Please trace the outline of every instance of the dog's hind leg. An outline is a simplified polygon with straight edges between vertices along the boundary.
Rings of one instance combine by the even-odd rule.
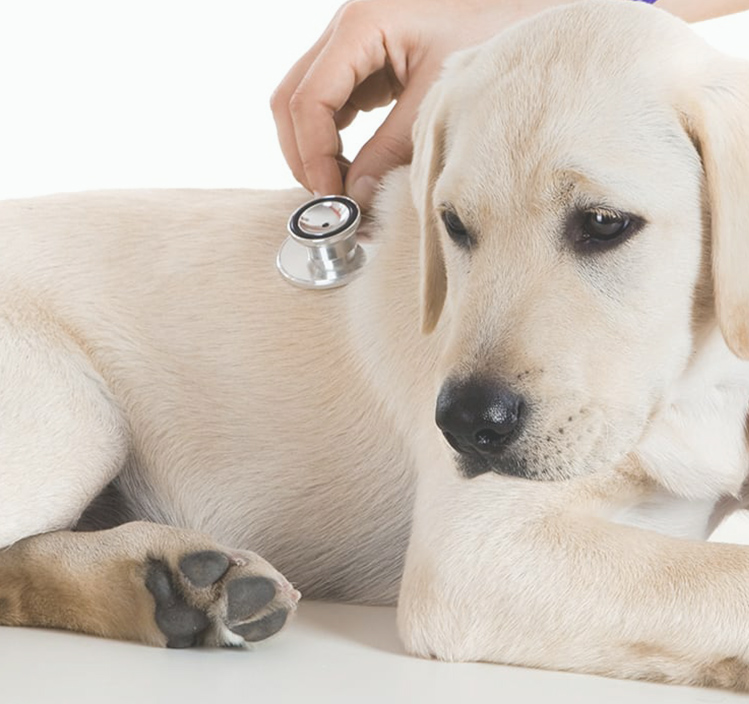
[[[87,506],[118,472],[125,461],[128,449],[127,426],[103,379],[94,368],[86,353],[69,332],[42,310],[30,304],[14,304],[11,314],[0,312],[0,549],[30,535],[72,527]]]
[[[71,532],[86,507],[116,475],[126,460],[128,449],[128,427],[104,381],[83,349],[66,330],[39,310],[15,307],[13,319],[0,315],[0,625],[48,626],[159,645],[182,647],[198,644],[237,645],[266,638],[281,629],[300,596],[273,567],[253,553],[226,549],[198,533],[150,523],[128,523],[117,528],[95,532]]]
[[[254,553],[224,548],[200,533],[151,523],[133,522],[108,530],[93,532],[60,531],[27,538],[0,552],[0,624],[63,628],[111,638],[134,640],[157,646],[184,647],[203,644],[235,646],[264,639],[280,631],[300,596],[278,572]]]

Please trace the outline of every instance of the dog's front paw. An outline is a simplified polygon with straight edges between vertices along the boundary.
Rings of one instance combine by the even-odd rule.
[[[235,646],[263,640],[280,631],[301,596],[285,579],[254,553],[206,549],[175,555],[150,557],[144,574],[145,585],[155,601],[154,619],[166,639],[167,647],[181,648],[204,644]]]

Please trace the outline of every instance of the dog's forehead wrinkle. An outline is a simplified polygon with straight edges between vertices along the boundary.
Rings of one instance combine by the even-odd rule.
[[[601,168],[579,168],[580,173],[605,184],[616,178],[636,187],[644,172],[654,182],[668,179],[669,154],[681,159],[693,151],[664,83],[669,83],[658,67],[637,71],[637,56],[604,64],[591,61],[587,49],[578,57],[582,63],[569,58],[568,39],[557,38],[565,47],[564,60],[555,60],[556,53],[521,42],[519,47],[510,42],[498,41],[496,52],[486,51],[483,61],[475,60],[468,76],[459,86],[462,99],[448,123],[451,147],[461,154],[471,154],[472,172],[461,176],[469,182],[463,190],[489,190],[492,183],[522,183],[530,180],[533,171],[547,174],[549,163],[555,159],[574,161],[579,157],[581,135],[586,135],[586,152],[598,153],[600,162],[611,167],[612,156],[621,160],[618,172],[608,174]],[[534,164],[528,154],[541,154],[544,158]],[[509,70],[497,68],[506,58],[509,63]],[[642,191],[647,194],[648,190],[643,183]]]

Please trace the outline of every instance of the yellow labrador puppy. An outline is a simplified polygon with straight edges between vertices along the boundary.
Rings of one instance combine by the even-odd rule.
[[[702,542],[726,514],[741,506],[749,462],[746,419],[749,399],[749,160],[749,67],[707,48],[682,22],[641,3],[590,0],[549,12],[453,59],[425,103],[416,131],[415,164],[392,174],[384,185],[370,234],[380,251],[359,279],[346,288],[322,294],[290,288],[273,268],[286,217],[304,198],[303,192],[140,192],[61,196],[4,203],[0,219],[0,545],[0,623],[60,627],[158,645],[235,644],[263,639],[280,630],[302,591],[307,597],[399,605],[399,627],[409,652],[451,660],[480,660],[683,683],[749,688],[749,548]]]

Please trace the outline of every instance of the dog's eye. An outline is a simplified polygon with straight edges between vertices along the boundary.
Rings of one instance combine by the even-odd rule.
[[[468,231],[456,213],[450,209],[446,209],[442,211],[441,216],[447,232],[451,239],[460,246],[467,248],[471,246],[471,237]]]
[[[609,242],[618,238],[622,235],[629,229],[631,222],[630,218],[619,213],[611,211],[596,210],[585,213],[583,221],[583,227],[584,239],[590,239],[602,242]]]

